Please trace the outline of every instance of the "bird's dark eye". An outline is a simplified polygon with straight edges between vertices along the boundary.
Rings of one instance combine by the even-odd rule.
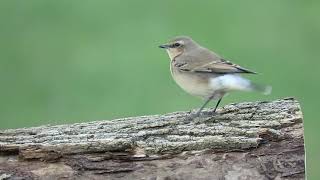
[[[182,44],[178,43],[174,43],[173,45],[174,47],[178,47]]]

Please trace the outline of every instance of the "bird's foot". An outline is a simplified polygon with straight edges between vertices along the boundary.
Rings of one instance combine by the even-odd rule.
[[[218,114],[216,111],[209,111],[211,112],[206,112],[206,115],[212,117],[210,116],[214,116]]]
[[[213,121],[211,120],[216,121],[212,119],[214,118],[213,117],[219,114],[215,111],[210,111],[212,112],[208,112],[194,113],[194,114],[192,113],[188,114],[185,118],[185,122],[194,122],[196,124],[203,123],[209,121]]]
[[[186,123],[187,122],[190,122],[198,118],[200,115],[199,113],[195,113],[195,114],[190,111],[190,114],[187,114],[185,118]]]

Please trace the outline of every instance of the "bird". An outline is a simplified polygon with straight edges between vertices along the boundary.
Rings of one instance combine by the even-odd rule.
[[[271,86],[261,85],[253,82],[248,79],[241,76],[243,74],[257,74],[256,72],[245,68],[233,63],[230,61],[220,56],[214,52],[200,45],[191,38],[187,36],[178,36],[173,38],[167,43],[161,45],[158,47],[165,49],[170,59],[170,68],[171,74],[176,83],[185,91],[191,95],[200,97],[204,99],[204,103],[194,115],[193,113],[193,118],[200,116],[201,112],[211,100],[218,100],[212,113],[215,114],[218,107],[223,97],[230,92],[237,91],[257,91],[266,94],[270,94],[272,89]]]

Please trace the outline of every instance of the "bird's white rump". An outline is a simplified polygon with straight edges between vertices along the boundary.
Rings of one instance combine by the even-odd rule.
[[[213,78],[210,79],[210,86],[213,90],[214,91],[224,91],[224,92],[237,90],[244,91],[258,91],[263,93],[264,94],[270,94],[272,89],[271,86],[264,86],[253,83],[249,80],[242,77],[238,75],[232,74],[226,74],[228,75],[224,75]]]

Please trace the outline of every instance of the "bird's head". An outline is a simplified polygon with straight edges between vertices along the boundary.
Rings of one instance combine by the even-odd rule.
[[[176,57],[187,51],[189,51],[197,47],[198,45],[197,43],[193,41],[190,37],[184,36],[179,36],[174,38],[167,43],[159,46],[161,48],[162,48],[166,49],[169,56],[172,61],[175,57]]]

